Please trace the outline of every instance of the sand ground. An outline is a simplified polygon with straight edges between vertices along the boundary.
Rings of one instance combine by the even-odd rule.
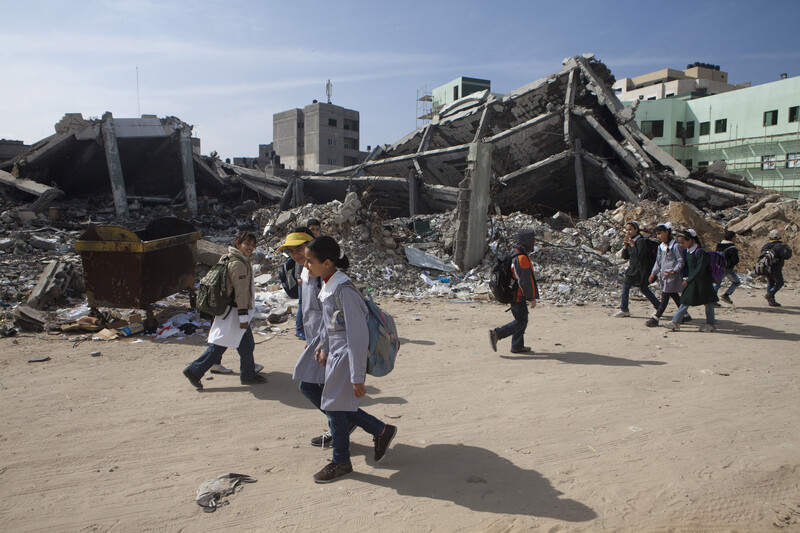
[[[213,376],[198,393],[181,374],[182,368],[203,351],[204,338],[82,343],[75,346],[63,338],[43,335],[0,339],[0,483],[0,522],[4,531],[327,531],[629,531],[800,531],[800,295],[790,288],[779,293],[782,309],[767,308],[760,291],[740,289],[734,296],[738,306],[718,310],[718,333],[698,333],[702,310],[694,309],[695,322],[678,333],[642,326],[649,313],[643,301],[632,302],[633,319],[610,319],[613,309],[597,305],[560,307],[543,303],[532,312],[526,339],[536,353],[522,356],[510,355],[508,339],[493,354],[487,339],[487,328],[511,319],[498,304],[435,299],[410,302],[387,300],[380,303],[396,316],[403,343],[395,371],[389,377],[369,379],[365,409],[400,429],[394,444],[380,465],[373,465],[371,437],[358,429],[351,439],[355,474],[328,485],[315,485],[310,476],[327,463],[331,452],[308,446],[308,439],[326,429],[325,418],[301,396],[290,376],[302,343],[292,336],[257,337],[256,361],[264,365],[270,383],[253,387],[241,386],[236,376]],[[206,514],[193,502],[200,483],[229,471],[257,477],[214,514]],[[222,360],[230,367],[239,364],[234,350]],[[28,358],[49,354],[51,361],[28,364]]]

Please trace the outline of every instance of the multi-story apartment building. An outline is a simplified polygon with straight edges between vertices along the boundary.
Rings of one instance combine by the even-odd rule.
[[[654,100],[640,101],[634,118],[643,131],[690,170],[696,170],[718,160],[726,161],[728,171],[745,176],[755,184],[785,193],[796,198],[800,197],[800,76],[706,97],[689,94]]]
[[[718,94],[751,86],[749,82],[736,85],[728,84],[728,73],[720,70],[719,65],[712,65],[696,62],[683,71],[669,68],[632,78],[624,78],[617,81],[612,87],[620,101],[653,100],[680,95],[689,95],[704,96]]]
[[[315,101],[302,109],[295,109],[273,114],[273,137],[274,151],[280,158],[280,162],[287,168],[319,173],[336,168],[358,164],[366,155],[359,150],[359,112],[332,104]]]

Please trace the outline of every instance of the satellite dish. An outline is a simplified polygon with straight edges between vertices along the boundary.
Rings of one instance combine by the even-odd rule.
[[[331,105],[331,99],[333,90],[331,81],[328,78],[326,85],[327,103]]]

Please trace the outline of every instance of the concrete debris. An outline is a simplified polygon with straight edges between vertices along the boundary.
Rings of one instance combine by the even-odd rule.
[[[560,210],[578,214],[582,219],[603,211],[619,199],[636,204],[643,198],[689,201],[700,207],[722,208],[746,203],[764,193],[741,177],[726,173],[723,163],[692,174],[639,130],[633,119],[633,110],[622,105],[610,89],[614,79],[607,67],[590,54],[565,59],[561,71],[497,98],[486,92],[464,98],[443,109],[431,122],[358,165],[326,172],[325,177],[346,176],[353,180],[371,174],[376,189],[394,178],[397,185],[406,182],[402,195],[395,193],[388,206],[393,212],[430,213],[453,209],[468,160],[470,145],[478,142],[490,145],[489,155],[492,174],[492,201],[505,213],[517,210],[547,214]]]

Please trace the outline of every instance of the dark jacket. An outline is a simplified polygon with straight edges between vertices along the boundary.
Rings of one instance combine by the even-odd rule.
[[[625,273],[625,281],[630,285],[636,287],[647,286],[649,283],[650,268],[648,268],[647,260],[648,254],[647,243],[645,237],[639,235],[635,238],[634,247],[626,244],[622,251],[622,258],[629,261],[629,266]]]
[[[767,250],[772,250],[775,254],[777,260],[773,268],[773,273],[776,269],[781,271],[786,260],[792,257],[793,252],[790,248],[779,240],[771,240],[763,246],[761,250],[761,254]]]
[[[537,297],[538,295],[532,264],[529,257],[525,252],[524,249],[516,248],[514,252],[518,255],[513,259],[511,266],[512,276],[517,282],[514,297],[514,303],[520,302],[531,301]]]
[[[726,270],[733,270],[740,260],[738,250],[733,242],[724,240],[716,245],[716,251],[722,253],[726,260]]]
[[[708,267],[709,263],[708,255],[703,249],[698,247],[694,252],[688,253],[687,258],[689,273],[686,279],[687,285],[683,292],[680,300],[682,305],[695,306],[718,302],[718,298],[713,286],[713,281]]]

